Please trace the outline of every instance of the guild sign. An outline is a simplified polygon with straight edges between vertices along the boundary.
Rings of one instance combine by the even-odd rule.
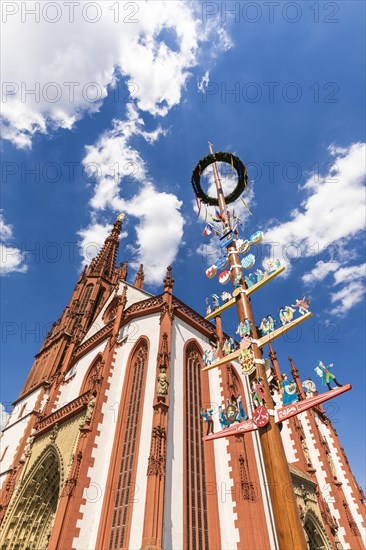
[[[239,411],[236,405],[232,404],[231,404],[227,406],[226,410],[226,414],[227,420],[230,425],[234,423],[237,419],[237,417],[239,413]]]
[[[252,415],[252,419],[256,426],[260,428],[261,428],[267,425],[270,419],[270,416],[268,411],[263,405],[259,405],[253,412]]]
[[[254,353],[251,347],[251,340],[243,337],[242,341],[240,345],[241,349],[241,353],[239,357],[239,362],[242,368],[242,373],[246,375],[250,375],[256,369],[256,365],[254,361]],[[246,349],[241,346],[248,345]]]

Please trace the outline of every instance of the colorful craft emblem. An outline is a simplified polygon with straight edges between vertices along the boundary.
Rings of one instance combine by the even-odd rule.
[[[227,257],[223,257],[216,261],[215,265],[216,265],[218,269],[222,269],[225,268],[228,262],[228,258]]]
[[[206,276],[209,278],[213,278],[216,274],[218,269],[216,265],[212,265],[211,267],[206,270]]]
[[[255,370],[256,366],[254,360],[254,353],[250,346],[245,349],[242,349],[239,357],[239,361],[242,368],[242,373],[246,375],[250,375]]]
[[[231,230],[228,232],[220,238],[220,248],[223,248],[229,245],[234,239],[234,234],[232,230]]]
[[[250,248],[251,244],[250,241],[246,240],[238,239],[236,242],[236,246],[239,253],[244,254],[248,252]]]
[[[249,254],[242,259],[241,264],[244,269],[249,269],[254,266],[255,262],[255,257],[253,254]]]
[[[260,428],[261,428],[267,425],[270,419],[270,416],[268,410],[263,405],[259,405],[253,412],[252,415],[252,419],[256,426]]]
[[[226,417],[229,424],[233,424],[237,419],[239,412],[238,408],[233,404],[229,404],[226,409]]]
[[[251,235],[250,239],[249,239],[252,244],[259,244],[263,239],[264,235],[262,231],[258,231]]]
[[[218,279],[221,284],[227,284],[229,281],[231,277],[231,275],[229,270],[226,270],[224,271],[218,275]]]

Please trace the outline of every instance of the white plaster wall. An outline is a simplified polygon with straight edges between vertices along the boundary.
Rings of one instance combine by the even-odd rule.
[[[295,446],[295,442],[292,438],[292,432],[289,421],[287,420],[282,423],[281,437],[285,451],[287,462],[291,463],[295,463],[299,460],[297,454]]]
[[[179,319],[174,318],[171,347],[170,404],[168,426],[167,467],[167,482],[165,490],[163,548],[170,549],[183,549],[183,543],[183,483],[184,461],[183,443],[184,407],[183,396],[184,386],[183,373],[184,347],[187,341],[194,338],[203,349],[209,348],[208,339],[202,336],[195,330]]]
[[[216,478],[218,488],[218,503],[220,527],[221,539],[221,548],[229,550],[236,549],[240,539],[239,531],[235,525],[235,521],[238,515],[234,511],[235,502],[233,500],[232,489],[235,495],[234,481],[230,477],[231,468],[228,464],[231,459],[231,455],[228,450],[229,442],[226,438],[213,441],[214,447]],[[211,401],[215,404],[215,431],[219,431],[221,428],[218,417],[218,408],[222,403],[221,391],[222,391],[222,383],[221,374],[218,369],[213,369],[209,371],[209,380]]]
[[[98,354],[99,353],[103,353],[107,340],[105,340],[85,355],[74,365],[75,369],[75,375],[63,382],[60,388],[60,393],[58,399],[57,399],[53,408],[53,412],[58,409],[77,398],[80,394],[82,384],[85,376],[90,366]]]
[[[340,456],[331,432],[325,424],[319,420],[318,424],[320,432],[327,440],[336,471],[338,480],[342,483],[342,488],[351,512],[364,541],[366,541],[366,529],[363,525],[363,518],[359,511],[359,508],[357,504],[350,484],[343,467],[343,461]]]
[[[305,411],[297,416],[302,425],[305,435],[306,443],[308,447],[312,464],[316,471],[316,476],[320,491],[322,492],[323,496],[329,507],[331,513],[337,521],[339,528],[337,533],[340,543],[342,544],[343,550],[349,549],[350,548],[349,544],[345,542],[345,529],[340,526],[340,515],[334,504],[334,497],[331,497],[329,492],[330,488],[326,480],[323,462],[320,458],[320,452],[316,449],[310,426],[308,415],[309,413]]]
[[[127,283],[126,284],[124,281],[119,284],[118,294],[122,295],[123,290],[125,283],[127,286],[127,303],[126,307],[128,307],[134,303],[144,300],[152,296],[151,294],[145,291],[138,289]],[[87,340],[102,328],[106,325],[103,320],[103,315],[110,304],[115,294],[113,289],[108,299],[102,309],[84,337],[83,342]]]
[[[80,529],[79,536],[73,539],[73,549],[82,550],[96,548],[96,541],[110,463],[108,459],[111,456],[116,427],[118,412],[128,359],[135,342],[128,340],[124,345],[117,349],[111,375],[109,379],[110,388],[107,392],[107,400],[103,405],[103,421],[98,427],[100,434],[95,441],[96,447],[93,451],[94,464],[87,473],[91,480],[89,488],[85,490],[84,496],[86,503],[80,510],[84,517],[76,524]],[[155,376],[159,328],[159,315],[152,315],[138,320],[139,337],[146,336],[150,342],[146,388],[142,421],[142,425],[136,481],[136,490],[134,499],[129,550],[141,548],[143,523],[146,495],[148,457],[150,450],[152,419],[152,410],[155,381]],[[126,326],[127,332],[130,327]]]
[[[1,435],[0,444],[0,458],[7,447],[7,450],[3,459],[0,463],[0,487],[1,487],[6,477],[7,472],[11,465],[18,446],[20,441],[24,435],[26,429],[31,418],[30,414],[34,409],[38,397],[41,390],[40,388],[18,402],[14,408],[9,417],[6,427]],[[19,414],[24,404],[26,404],[25,408],[22,414],[18,419]]]
[[[23,399],[19,401],[13,409],[7,421],[6,428],[10,427],[14,423],[18,421],[18,417],[21,410],[24,404],[27,404],[22,414],[21,419],[28,415],[32,410],[33,412],[38,397],[40,393],[40,388],[39,388],[27,396]]]

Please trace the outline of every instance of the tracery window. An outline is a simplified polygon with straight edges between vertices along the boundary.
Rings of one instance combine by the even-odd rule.
[[[201,376],[201,358],[197,347],[192,344],[187,347],[184,378],[185,382],[185,452],[186,482],[185,531],[185,550],[208,550],[209,546],[206,493],[206,481],[205,462],[202,424],[200,418],[200,408],[203,402]]]
[[[147,367],[148,348],[146,340],[142,340],[136,349],[128,366],[125,399],[119,433],[119,439],[121,447],[119,468],[114,483],[116,490],[114,498],[113,512],[109,543],[109,550],[115,550],[127,547],[135,490],[136,467],[138,459],[139,437],[143,408],[143,397]]]

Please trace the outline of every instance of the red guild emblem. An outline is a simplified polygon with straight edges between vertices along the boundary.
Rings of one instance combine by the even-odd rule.
[[[270,420],[270,416],[268,411],[263,405],[259,406],[253,411],[252,415],[252,419],[256,426],[260,428],[266,426]]]

